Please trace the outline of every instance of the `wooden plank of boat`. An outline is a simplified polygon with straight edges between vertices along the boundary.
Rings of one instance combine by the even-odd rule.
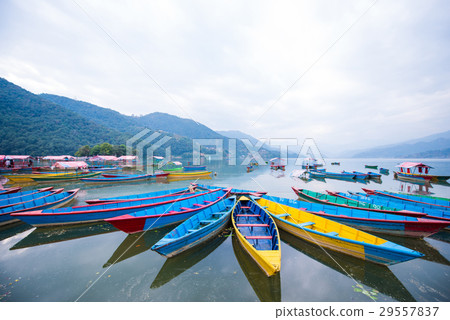
[[[275,223],[268,212],[246,196],[241,196],[236,204],[232,213],[232,224],[240,244],[266,274],[268,277],[280,271],[281,261],[280,239],[278,229]]]
[[[21,220],[16,216],[29,211],[36,210],[42,210],[47,209],[58,208],[68,204],[73,201],[78,193],[79,189],[70,190],[63,193],[63,189],[57,189],[49,195],[35,200],[11,207],[6,208],[0,211],[0,225],[12,223]]]
[[[450,221],[450,212],[444,208],[440,207],[429,206],[429,205],[412,202],[386,197],[374,195],[368,195],[360,193],[355,193],[351,192],[347,194],[341,193],[333,193],[333,195],[347,199],[359,201],[368,203],[374,205],[381,205],[401,210],[406,210],[419,212],[427,214],[424,218],[438,219]]]
[[[55,209],[51,209],[31,211],[13,214],[22,221],[35,226],[42,226],[57,225],[74,224],[95,222],[122,215],[147,209],[153,207],[193,198],[206,194],[207,193],[200,193],[186,196],[180,195],[174,195],[163,199],[137,200],[131,200],[124,202],[114,202],[103,204],[88,205],[71,207]]]
[[[418,200],[414,197],[410,197],[407,195],[389,192],[385,191],[373,190],[363,188],[362,190],[368,194],[368,195],[373,194],[381,195],[382,196],[389,197],[412,202],[431,205],[433,206],[440,207],[448,209],[450,209],[450,202],[441,200],[434,199],[426,199],[426,198]]]
[[[135,194],[131,195],[114,197],[98,199],[89,200],[85,200],[86,203],[91,204],[96,204],[112,202],[124,202],[132,200],[138,200],[140,201],[154,199],[161,199],[166,197],[170,197],[176,195],[192,195],[196,191],[194,186],[191,188],[181,188],[152,192],[140,194]]]
[[[204,209],[199,212],[179,225],[160,240],[156,244],[152,246],[151,250],[156,251],[160,254],[169,258],[205,242],[218,234],[225,228],[229,221],[232,209],[233,209],[236,202],[236,197],[234,196],[218,202],[214,205]],[[205,205],[196,204],[201,207]]]
[[[379,264],[390,265],[424,256],[423,254],[367,233],[328,219],[309,213],[308,212],[269,200],[265,196],[255,201],[262,207],[267,207],[268,211],[281,229],[286,231],[300,238],[326,248]]]
[[[228,196],[230,189],[218,189],[203,193],[195,197],[184,198],[174,202],[143,210],[137,212],[133,212],[104,220],[110,223],[118,229],[128,233],[135,233],[163,227],[183,221],[190,217],[196,213],[209,207],[224,199]],[[199,203],[203,206],[198,206]]]
[[[334,206],[330,205],[326,205],[276,197],[272,196],[264,196],[265,199],[291,207],[306,211],[322,217],[348,225],[358,229],[370,232],[375,232],[408,237],[425,237],[438,232],[450,225],[450,221],[448,222],[437,220],[396,215]]]
[[[343,207],[350,208],[386,213],[403,215],[408,216],[422,217],[426,215],[425,213],[416,212],[407,210],[400,210],[393,208],[369,204],[362,202],[352,200],[342,199],[338,197],[321,193],[309,191],[310,190],[296,188],[291,187],[301,200],[323,204],[327,204],[332,205]]]

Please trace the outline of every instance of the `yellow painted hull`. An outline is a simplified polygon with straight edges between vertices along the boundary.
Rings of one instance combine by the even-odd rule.
[[[16,182],[34,182],[33,177],[53,177],[68,176],[72,176],[76,174],[74,173],[53,173],[51,174],[25,174],[9,175],[5,175],[3,176],[7,178],[11,181]]]
[[[259,266],[267,275],[267,276],[271,276],[280,271],[281,261],[281,251],[279,247],[278,250],[256,250],[245,238],[241,233],[237,227],[235,221],[233,214],[232,217],[232,222],[237,238],[242,246],[245,250],[254,260]],[[280,243],[278,228],[276,233],[278,238],[278,243]],[[269,218],[270,216],[269,212],[268,214]],[[275,228],[277,228],[276,225],[275,223]]]
[[[192,177],[195,177],[208,176],[213,172],[209,171],[194,171],[192,172],[170,172],[168,177],[171,178]]]
[[[388,241],[356,229],[328,219],[294,208],[261,198],[256,201],[261,207],[267,207],[267,211],[273,216],[276,223],[281,229],[307,241],[329,249],[347,254],[362,259],[366,261],[365,246],[354,242],[363,242],[375,245],[380,245]],[[336,232],[342,238],[352,240],[346,241],[313,232],[313,230],[322,233]],[[294,225],[309,222],[313,222],[313,224],[300,228]],[[278,215],[287,215],[283,217],[276,217]]]

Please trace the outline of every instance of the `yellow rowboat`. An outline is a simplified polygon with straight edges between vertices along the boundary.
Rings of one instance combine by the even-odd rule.
[[[41,173],[35,174],[16,174],[2,175],[5,177],[9,180],[13,182],[32,182],[34,181],[33,177],[55,177],[68,176],[72,176],[81,173],[67,173],[63,172],[65,173],[55,173],[39,174]]]
[[[315,244],[329,249],[347,254],[361,259],[384,265],[390,265],[401,262],[424,256],[423,254],[367,233],[331,220],[273,201],[272,197],[264,196],[261,198],[255,198],[255,202],[260,206],[266,208],[275,221],[279,228],[298,237]]]
[[[212,172],[213,171],[193,171],[191,172],[170,172],[168,178],[174,178],[193,177],[197,177],[210,176]]]
[[[255,261],[261,269],[265,272],[267,276],[271,276],[280,271],[281,259],[280,241],[279,234],[276,224],[267,211],[245,196],[242,196],[236,203],[233,209],[232,216],[232,222],[237,238],[244,249]]]

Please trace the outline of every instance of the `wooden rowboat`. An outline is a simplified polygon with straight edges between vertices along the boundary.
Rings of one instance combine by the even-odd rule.
[[[52,191],[52,187],[48,188],[42,189],[39,191],[30,193],[22,195],[23,196],[12,197],[0,200],[0,210],[13,206],[21,205],[21,204],[41,198],[45,197],[54,193],[56,191]],[[60,191],[58,192],[62,192],[63,189],[59,189]]]
[[[361,259],[370,261],[379,264],[390,265],[424,256],[423,254],[367,233],[328,219],[288,206],[269,200],[264,197],[255,200],[262,207],[266,207],[268,211],[281,229],[307,241],[314,243],[322,247],[347,254]]]
[[[63,189],[55,189],[51,194],[44,197],[40,198],[18,205],[6,208],[0,211],[0,225],[9,224],[21,220],[18,215],[20,215],[33,210],[41,210],[45,209],[58,208],[68,204],[75,199],[79,189],[74,189],[63,193]]]
[[[43,183],[52,182],[50,183],[61,182],[77,180],[81,178],[86,178],[93,177],[101,174],[99,173],[101,172],[96,172],[92,173],[70,174],[65,174],[59,175],[61,174],[53,175],[43,175],[37,174],[31,178],[33,181],[39,183]]]
[[[378,165],[365,165],[365,168],[374,169],[378,169]]]
[[[217,203],[216,204],[201,211],[179,225],[160,240],[156,244],[152,246],[151,250],[155,251],[169,258],[196,246],[212,238],[221,232],[226,227],[229,222],[231,212],[236,202],[236,197],[234,196]]]
[[[202,195],[201,193],[186,196],[178,195],[174,195],[161,199],[156,198],[147,200],[131,200],[124,202],[115,202],[103,204],[89,205],[55,209],[31,211],[15,214],[16,218],[34,226],[41,226],[58,225],[73,224],[88,223],[100,221],[110,218],[147,209],[151,207],[164,205],[183,200],[194,198]]]
[[[118,229],[128,233],[135,233],[160,228],[186,220],[198,212],[206,209],[225,199],[229,195],[230,189],[217,189],[200,194],[195,197],[181,198],[173,202],[145,210],[130,213],[105,220],[110,223]]]
[[[191,172],[170,172],[168,176],[168,178],[182,178],[186,177],[189,178],[193,177],[194,179],[195,177],[210,176],[212,172],[213,171],[193,171]]]
[[[304,201],[317,203],[331,205],[348,208],[358,209],[371,211],[409,216],[421,217],[427,215],[424,213],[417,212],[406,210],[401,210],[389,207],[385,207],[381,205],[373,205],[363,202],[345,199],[340,198],[335,196],[311,191],[305,189],[301,189],[292,187],[292,188],[299,198]]]
[[[329,194],[346,199],[358,201],[374,205],[381,205],[401,210],[405,210],[414,211],[426,214],[423,218],[437,219],[450,221],[450,211],[444,208],[431,206],[429,205],[406,201],[398,199],[374,195],[366,195],[362,193],[355,193],[351,192],[347,193],[336,193],[327,191]]]
[[[438,232],[450,225],[450,220],[449,222],[437,220],[396,215],[355,209],[346,208],[330,205],[326,205],[270,196],[264,196],[264,198],[280,204],[299,209],[359,229],[370,232],[374,232],[407,237],[425,237]]]
[[[96,204],[116,202],[124,202],[132,200],[138,200],[142,201],[146,200],[157,199],[163,200],[163,198],[170,197],[176,195],[184,196],[187,195],[193,195],[195,190],[195,186],[189,188],[181,188],[150,192],[149,193],[137,194],[122,196],[106,198],[87,200],[84,201],[89,204]]]
[[[48,188],[37,189],[19,192],[12,193],[0,194],[0,201],[7,199],[11,199],[37,193],[47,191],[49,191],[53,189],[53,187],[46,187]]]
[[[11,187],[9,188],[1,189],[0,191],[0,195],[5,195],[14,193],[18,192],[23,188],[19,187]]]
[[[81,178],[80,180],[87,183],[121,183],[141,181],[149,180],[151,179],[164,177],[168,176],[168,173],[160,173],[158,174],[135,175],[104,175],[100,177],[85,178]]]
[[[440,207],[446,210],[450,208],[450,201],[430,198],[422,197],[421,199],[417,199],[417,196],[412,196],[390,192],[366,189],[363,188],[363,191],[367,193],[368,195],[372,195],[373,194],[396,199],[409,201],[414,203],[423,204],[429,205],[437,207]]]
[[[278,230],[275,223],[268,212],[250,199],[242,195],[236,204],[232,213],[232,223],[238,239],[240,243],[245,250],[255,261],[268,277],[280,271],[281,260],[280,239]]]

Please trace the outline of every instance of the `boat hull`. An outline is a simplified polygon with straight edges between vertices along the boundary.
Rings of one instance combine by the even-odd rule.
[[[384,265],[390,265],[409,260],[423,256],[423,254],[409,249],[350,227],[329,220],[295,208],[273,202],[266,199],[261,199],[257,202],[263,206],[267,206],[269,212],[281,230],[285,231],[304,240],[332,250],[344,253],[355,257],[361,259]],[[323,232],[309,228],[311,224],[323,226],[328,232]],[[339,236],[339,234],[345,234],[352,235],[356,239],[347,238]],[[298,225],[305,222],[302,220],[310,221],[306,225],[302,226]],[[291,221],[285,220],[289,218]]]
[[[203,212],[198,213],[184,222],[172,231],[152,247],[151,249],[169,258],[181,253],[211,239],[221,232],[228,225],[231,213],[232,207],[234,207],[234,201],[228,210],[215,213],[211,212],[207,213]],[[201,220],[210,221],[206,225],[202,227]],[[216,216],[221,216],[215,220],[211,220]],[[227,209],[225,203],[222,210]],[[173,235],[175,237],[169,237]]]
[[[189,218],[198,212],[211,206],[228,196],[230,189],[219,189],[217,190],[211,191],[196,197],[193,200],[192,197],[181,199],[177,202],[158,206],[157,208],[153,208],[134,213],[117,216],[113,218],[104,219],[118,229],[130,234],[154,229],[178,223]],[[206,205],[199,205],[200,201],[206,202]],[[218,193],[222,196],[217,197]]]

